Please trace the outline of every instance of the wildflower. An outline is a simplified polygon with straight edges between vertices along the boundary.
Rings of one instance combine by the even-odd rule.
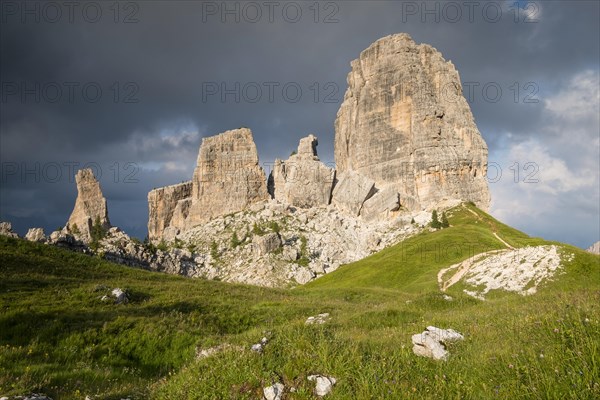
[[[509,369],[513,369],[514,367],[514,365],[513,364],[509,364],[508,367]]]

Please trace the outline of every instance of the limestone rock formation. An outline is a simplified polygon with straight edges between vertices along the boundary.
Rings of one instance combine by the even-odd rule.
[[[14,233],[12,229],[12,224],[9,222],[0,222],[0,235],[5,236],[16,238],[18,238],[18,234]]]
[[[254,203],[268,199],[265,172],[259,165],[258,153],[253,139],[251,130],[247,128],[234,129],[215,136],[203,139],[192,181],[192,193],[189,214],[186,220],[186,227],[192,227],[215,217],[243,210],[247,208]]]
[[[148,233],[150,239],[162,238],[166,227],[173,226],[179,228],[183,227],[186,215],[187,208],[184,204],[189,202],[192,190],[192,181],[152,190],[148,195],[149,212]]]
[[[66,230],[84,241],[90,240],[92,227],[95,222],[99,221],[102,228],[106,230],[110,228],[110,224],[106,200],[103,196],[99,183],[96,179],[91,169],[83,169],[78,171],[75,177],[76,181],[78,194],[74,208],[67,223]]]
[[[33,242],[45,242],[46,240],[46,236],[44,232],[43,228],[30,228],[27,233],[25,237],[25,239]]]
[[[242,128],[235,130],[231,130],[212,137],[204,138],[201,145],[192,181],[153,190],[148,194],[149,210],[148,232],[150,240],[156,243],[161,240],[172,241],[178,234],[208,221],[216,217],[244,210],[257,203],[268,199],[265,173],[259,165],[258,154],[250,129]]]
[[[283,203],[303,208],[308,208],[320,206],[327,206],[330,202],[333,185],[335,178],[335,170],[319,161],[316,148],[318,144],[318,138],[312,134],[300,140],[297,154],[292,155],[286,161],[276,160],[272,171],[269,177],[269,192],[273,198]]]
[[[332,204],[342,211],[355,216],[359,215],[365,201],[375,193],[375,182],[371,179],[357,173],[352,170],[349,170],[341,175],[333,191]]]
[[[462,95],[460,78],[453,64],[445,60],[437,50],[426,44],[417,45],[406,33],[381,38],[361,53],[359,59],[354,60],[347,80],[349,85],[335,123],[335,157],[338,173],[357,172],[373,180],[378,189],[392,188],[399,193],[402,205],[413,210],[424,209],[446,198],[456,198],[476,203],[482,209],[488,209],[490,198],[486,178],[488,149],[476,126],[468,104]]]
[[[600,254],[600,241],[598,241],[587,249],[588,252],[595,254]]]
[[[393,188],[387,188],[377,192],[371,197],[364,202],[361,212],[361,216],[366,220],[372,220],[381,217],[387,218],[390,212],[397,211],[400,207],[399,193]]]

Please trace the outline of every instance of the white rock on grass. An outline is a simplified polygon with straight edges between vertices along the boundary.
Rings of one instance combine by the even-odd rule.
[[[311,375],[306,378],[310,381],[316,382],[315,390],[315,394],[322,397],[330,393],[337,381],[336,378],[319,375]]]
[[[429,326],[420,334],[412,335],[413,351],[416,355],[431,358],[435,360],[447,360],[449,354],[445,346],[447,344],[459,341],[464,340],[463,335],[451,329],[441,329],[433,326]]]
[[[274,385],[267,387],[266,386],[263,390],[264,398],[266,400],[281,400],[281,397],[285,388],[283,384],[279,383],[275,383]]]
[[[260,342],[251,346],[251,350],[258,353],[262,353],[264,349],[264,347],[268,344],[268,340],[267,337],[263,337]]]
[[[330,317],[330,313],[321,313],[323,314],[319,314],[316,316],[309,316],[305,322],[305,325],[322,324],[324,324],[329,321]]]
[[[127,296],[126,292],[119,288],[116,288],[112,290],[112,294],[115,298],[115,303],[118,304],[127,304],[129,301],[128,296]]]

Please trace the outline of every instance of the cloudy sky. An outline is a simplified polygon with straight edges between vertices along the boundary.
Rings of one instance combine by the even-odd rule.
[[[493,216],[530,234],[586,247],[600,239],[599,5],[598,1],[426,1],[272,1],[217,2],[203,1],[59,2],[6,0],[0,3],[0,136],[0,219],[11,221],[21,234],[34,225],[50,231],[65,224],[76,196],[73,171],[86,165],[95,169],[109,204],[110,222],[141,238],[146,234],[148,190],[190,179],[201,139],[243,125],[252,128],[263,164],[287,157],[302,136],[312,132],[320,138],[319,153],[324,162],[333,162],[334,119],[344,94],[351,60],[378,38],[397,32],[408,32],[417,43],[430,43],[457,67],[476,122],[490,149],[490,184]]]

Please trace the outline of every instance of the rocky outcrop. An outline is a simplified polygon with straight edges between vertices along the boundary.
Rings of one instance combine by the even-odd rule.
[[[153,190],[148,194],[149,215],[148,226],[148,235],[151,240],[154,240],[162,238],[166,228],[171,226],[181,229],[185,224],[185,220],[187,216],[188,207],[186,205],[191,201],[190,197],[192,192],[192,181],[165,187]]]
[[[268,199],[265,172],[259,165],[258,153],[250,129],[246,128],[234,129],[215,136],[203,139],[192,181],[192,194],[189,214],[186,219],[186,227],[192,227],[218,216],[240,211],[248,208],[251,204]]]
[[[171,241],[180,233],[202,224],[216,217],[244,210],[257,203],[268,199],[265,173],[259,165],[258,154],[250,129],[242,128],[228,131],[215,136],[204,138],[200,147],[197,164],[191,181],[153,190],[148,194],[149,210],[148,232],[150,241],[156,243],[162,240]]]
[[[316,150],[318,143],[317,137],[312,134],[300,140],[297,153],[289,157],[287,161],[276,160],[272,171],[269,177],[269,192],[273,198],[283,203],[303,208],[326,206],[330,203],[332,190],[335,177],[335,170],[320,162]]]
[[[598,241],[587,249],[588,252],[595,254],[600,254],[600,241]]]
[[[488,209],[490,198],[486,179],[487,165],[487,147],[476,126],[468,104],[462,95],[462,89],[458,73],[452,63],[445,60],[439,52],[429,45],[417,45],[406,33],[381,38],[361,53],[359,59],[352,62],[352,69],[348,76],[348,88],[335,122],[335,159],[339,174],[354,171],[373,180],[379,190],[390,188],[399,193],[402,205],[412,210],[425,209],[446,198],[456,198],[476,203],[481,209]]]
[[[0,235],[2,236],[6,236],[14,238],[18,238],[18,234],[12,231],[12,224],[9,222],[0,222]]]
[[[43,228],[30,228],[25,236],[25,239],[29,241],[36,242],[45,242],[47,238],[44,232]]]
[[[374,181],[366,177],[351,170],[350,170],[341,175],[333,191],[332,204],[342,211],[354,216],[358,216],[366,200],[375,193]]]
[[[66,231],[85,241],[91,240],[92,225],[98,221],[102,228],[106,230],[110,228],[110,223],[108,215],[107,203],[102,193],[99,183],[96,179],[91,169],[84,169],[78,171],[75,177],[77,186],[78,195],[72,212],[66,226]]]

